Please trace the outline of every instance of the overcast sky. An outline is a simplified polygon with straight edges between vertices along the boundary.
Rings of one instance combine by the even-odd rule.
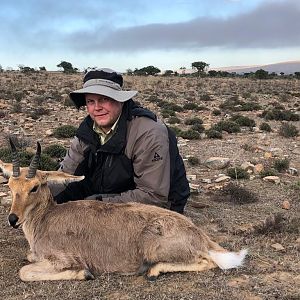
[[[88,67],[109,67],[121,71],[153,65],[163,70],[169,69],[176,70],[182,67],[190,68],[193,61],[205,61],[212,67],[266,64],[300,59],[300,0],[150,0],[145,1],[131,0],[62,0],[58,1],[48,0],[0,0],[0,63],[3,68],[11,67],[15,69],[20,65],[37,68],[44,65],[47,70],[59,70],[56,66],[63,60],[68,61],[81,70]]]

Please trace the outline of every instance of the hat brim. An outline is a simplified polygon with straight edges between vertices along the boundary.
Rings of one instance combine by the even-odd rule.
[[[105,86],[97,85],[92,85],[94,86],[90,86],[71,92],[69,95],[72,101],[73,101],[77,108],[79,108],[86,105],[85,96],[85,94],[96,94],[106,96],[115,100],[119,102],[124,102],[129,100],[133,97],[139,92],[135,91],[131,91],[115,90],[111,88]]]

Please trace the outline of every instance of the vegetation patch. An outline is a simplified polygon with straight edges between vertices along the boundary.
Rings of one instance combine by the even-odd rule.
[[[55,129],[53,133],[53,136],[57,138],[71,138],[75,136],[77,129],[77,128],[71,125],[64,125]]]

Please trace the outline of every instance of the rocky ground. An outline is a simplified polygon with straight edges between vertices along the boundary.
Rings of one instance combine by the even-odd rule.
[[[144,77],[126,77],[125,88],[140,90],[136,100],[169,123],[171,119],[163,111],[161,101],[183,106],[188,103],[196,103],[200,108],[175,112],[181,124],[169,124],[186,131],[191,126],[183,124],[186,119],[197,117],[203,119],[203,126],[208,129],[221,120],[227,120],[238,110],[239,104],[234,108],[227,107],[220,109],[220,105],[231,99],[249,103],[260,103],[261,109],[252,111],[238,111],[242,115],[255,120],[256,126],[251,129],[245,127],[238,133],[223,133],[223,139],[210,139],[203,131],[198,139],[178,138],[180,151],[185,160],[192,193],[185,214],[208,232],[211,237],[225,247],[234,250],[248,248],[250,253],[244,266],[237,270],[226,271],[214,270],[199,274],[164,274],[156,282],[148,282],[144,277],[130,276],[124,277],[112,274],[104,274],[93,281],[83,282],[60,282],[22,283],[18,277],[18,270],[26,263],[24,259],[28,246],[21,229],[15,230],[9,227],[6,220],[9,209],[10,195],[5,179],[0,175],[0,194],[1,198],[0,213],[0,299],[205,299],[300,299],[300,261],[299,257],[300,243],[299,231],[300,225],[300,136],[287,138],[280,135],[280,128],[285,121],[270,120],[271,133],[258,129],[265,120],[259,116],[265,110],[279,108],[299,115],[300,99],[300,81],[293,79],[256,80],[232,78],[219,79]],[[58,73],[23,74],[0,72],[0,148],[7,147],[7,137],[14,134],[28,150],[34,148],[37,140],[41,142],[43,148],[52,144],[69,145],[70,139],[55,138],[53,134],[55,128],[65,125],[78,125],[85,115],[85,110],[78,111],[69,105],[67,93],[81,86],[81,75],[66,75]],[[289,160],[289,167],[269,179],[263,178],[262,173],[276,162],[285,159]],[[232,167],[242,167],[247,170],[250,178],[237,180],[228,177],[228,170]],[[300,128],[299,120],[287,123]]]

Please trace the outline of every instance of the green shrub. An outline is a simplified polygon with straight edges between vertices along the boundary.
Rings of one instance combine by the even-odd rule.
[[[236,183],[229,183],[228,185],[224,186],[222,190],[218,193],[215,195],[214,200],[223,202],[226,201],[241,205],[256,202],[258,201],[256,194],[240,185]]]
[[[169,118],[168,121],[169,124],[180,124],[181,122],[182,121],[178,118],[179,117],[173,116]]]
[[[237,167],[228,168],[227,172],[228,176],[234,179],[249,179],[250,175],[249,174],[246,170],[242,168],[237,166]]]
[[[300,119],[300,118],[299,114],[294,113],[288,110],[283,110],[275,108],[271,110],[264,110],[261,115],[264,119],[268,120],[285,121],[299,121]]]
[[[212,129],[220,132],[225,131],[229,133],[237,133],[241,131],[240,125],[234,122],[230,121],[220,121],[212,127]]]
[[[163,109],[161,112],[161,114],[163,118],[167,118],[171,116],[176,116],[176,112],[172,110],[168,109]]]
[[[180,136],[181,132],[182,132],[180,128],[176,126],[169,126],[170,129],[174,132],[176,136]]]
[[[249,117],[244,116],[240,115],[236,115],[232,116],[230,120],[240,125],[240,126],[251,127],[255,127],[255,125],[256,125],[254,120],[249,118]]]
[[[201,100],[204,101],[211,101],[212,100],[210,96],[211,95],[206,94],[202,94],[200,97]]]
[[[264,122],[260,124],[259,129],[263,131],[270,132],[272,131],[271,127],[268,123]]]
[[[279,134],[282,136],[287,138],[294,137],[298,136],[299,131],[298,131],[297,127],[293,125],[288,123],[283,123],[285,124],[282,124],[279,130]]]
[[[30,117],[35,120],[39,118],[42,115],[49,115],[49,110],[42,107],[35,109],[27,115]]]
[[[192,103],[190,102],[188,103],[187,103],[183,105],[183,109],[188,110],[198,110],[198,105],[196,103]]]
[[[75,106],[73,101],[68,97],[66,98],[65,98],[64,102],[64,106],[71,107]]]
[[[75,136],[77,128],[71,125],[64,125],[55,129],[53,133],[53,136],[57,138],[70,138]]]
[[[222,133],[219,131],[215,130],[211,128],[210,129],[206,131],[206,136],[211,139],[222,139]]]
[[[199,132],[189,129],[191,130],[181,131],[179,134],[182,138],[192,140],[201,138],[200,137],[200,136]]]
[[[203,125],[197,123],[191,126],[191,130],[197,131],[197,132],[201,133],[205,131],[205,129]]]
[[[290,161],[286,158],[282,159],[276,159],[274,162],[274,169],[278,171],[278,172],[282,172],[286,171],[289,167],[290,162],[288,162]]]
[[[61,145],[57,144],[52,144],[54,145],[47,146],[43,151],[44,153],[53,158],[63,158],[66,154],[67,151],[65,147]]]
[[[277,176],[278,173],[277,172],[274,168],[267,168],[263,170],[258,174],[262,177],[262,178],[268,176]]]
[[[199,159],[196,157],[192,156],[188,158],[188,163],[193,166],[199,165]]]
[[[17,102],[18,103],[14,103],[12,106],[12,113],[20,113],[22,112],[22,108],[21,103]]]
[[[42,170],[49,170],[47,171],[57,170],[59,165],[58,162],[54,161],[51,157],[47,155],[42,153],[41,156],[40,164],[39,169]],[[27,167],[29,166],[31,161],[34,154],[26,151],[18,151],[19,159],[21,168],[22,167]],[[7,148],[0,148],[0,159],[4,161],[5,162],[11,162],[12,160],[11,149]]]
[[[218,116],[221,115],[221,111],[218,109],[214,109],[212,112],[212,113],[214,116]]]
[[[200,118],[196,117],[192,118],[189,118],[184,121],[184,124],[188,125],[203,124],[203,122]]]

